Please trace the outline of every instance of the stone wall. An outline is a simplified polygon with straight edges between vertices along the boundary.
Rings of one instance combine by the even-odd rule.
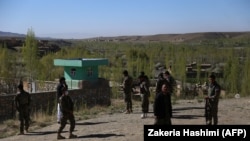
[[[87,82],[83,82],[82,85],[82,89],[69,90],[69,94],[73,100],[75,104],[76,107],[83,105],[89,106],[100,105],[107,106],[111,104],[111,89],[110,89],[108,81],[103,79],[99,79],[97,82],[93,83]],[[31,95],[32,102],[31,105],[31,111],[33,112],[41,110],[51,112],[56,109],[56,91],[51,91],[49,92],[43,92],[29,94]],[[0,120],[9,119],[14,117],[16,113],[16,111],[13,100],[14,100],[15,94],[11,94],[13,95],[8,95],[0,96]]]

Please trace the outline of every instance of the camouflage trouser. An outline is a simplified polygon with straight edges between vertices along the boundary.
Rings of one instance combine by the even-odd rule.
[[[27,108],[22,108],[24,109],[21,108],[19,112],[19,116],[20,126],[20,132],[23,132],[24,130],[24,126],[26,131],[27,129],[28,131],[30,119],[29,114],[29,109]]]
[[[141,104],[142,110],[143,113],[148,113],[149,109],[149,96],[144,94],[141,95],[142,101],[142,106]]]
[[[171,122],[171,118],[170,117],[166,118],[168,117],[164,118],[155,118],[155,122],[154,125],[171,125],[172,123]]]
[[[129,94],[125,94],[125,100],[126,106],[126,110],[128,110],[128,111],[132,110],[132,102],[131,93],[127,93]]]
[[[70,122],[70,127],[69,131],[71,134],[74,130],[75,126],[75,119],[73,114],[67,113],[68,114],[63,114],[61,119],[60,126],[58,130],[59,135],[65,127],[67,123],[67,120],[71,121]]]

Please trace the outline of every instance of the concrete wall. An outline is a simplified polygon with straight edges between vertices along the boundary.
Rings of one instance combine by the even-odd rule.
[[[88,106],[101,105],[107,106],[111,104],[111,90],[109,86],[109,82],[106,80],[102,79],[98,79],[98,81],[94,83],[87,82],[82,82],[82,89],[70,90],[69,89],[69,94],[73,100],[75,104],[76,108],[77,107],[83,104]],[[48,92],[43,92],[29,94],[31,95],[32,102],[31,105],[31,111],[34,112],[40,110],[48,111],[52,112],[56,107],[56,91],[52,91]],[[9,119],[14,117],[16,113],[16,110],[13,101],[16,94],[11,94],[13,95],[8,95],[0,96],[0,120]]]

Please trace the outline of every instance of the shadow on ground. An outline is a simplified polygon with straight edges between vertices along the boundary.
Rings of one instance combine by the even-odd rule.
[[[112,134],[89,134],[91,135],[79,136],[77,137],[80,138],[105,138],[115,136],[124,136],[126,135]]]
[[[53,134],[57,134],[57,131],[43,131],[45,132],[41,131],[39,132],[29,132],[26,134],[24,135],[31,135],[29,136],[38,135],[44,135]],[[69,132],[67,131],[62,131],[62,133]]]
[[[201,115],[188,115],[184,114],[186,115],[180,114],[175,115],[177,114],[175,113],[181,113],[181,111],[186,110],[192,110],[196,109],[201,110],[205,110],[204,107],[183,107],[181,108],[174,108],[173,111],[173,118],[180,119],[195,119],[199,118],[204,117],[204,112],[206,111],[202,112],[201,113],[200,111]]]
[[[83,123],[76,123],[76,125],[92,125],[101,124],[110,123],[108,122],[85,122]]]
[[[195,119],[200,118],[205,116],[203,115],[173,115],[172,119],[173,118],[180,119]]]
[[[173,111],[176,111],[187,110],[200,109],[205,109],[205,107],[184,107],[180,108],[173,108]]]

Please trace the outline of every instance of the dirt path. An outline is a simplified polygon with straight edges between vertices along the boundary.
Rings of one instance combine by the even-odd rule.
[[[78,139],[70,139],[71,141],[75,140],[90,141],[101,141],[105,140],[114,141],[143,141],[143,126],[153,124],[154,120],[152,110],[152,105],[148,116],[150,117],[143,119],[140,118],[141,111],[139,105],[134,107],[134,113],[130,114],[126,114],[120,113],[101,115],[97,118],[90,119],[86,120],[78,121],[77,122],[74,134],[78,135]],[[243,125],[247,124],[250,125],[250,97],[245,98],[233,99],[221,99],[219,105],[219,124],[222,125]],[[179,100],[173,106],[173,114],[172,123],[175,125],[183,125],[187,124],[200,125],[205,123],[204,116],[204,102],[197,102],[197,100]],[[21,141],[55,141],[57,136],[56,132],[59,126],[56,122],[55,124],[49,126],[38,130],[33,131],[25,135],[8,137],[9,138],[0,139],[0,141],[12,141],[16,140]],[[67,138],[68,134],[69,125],[67,125],[64,130],[65,132],[61,134]]]

